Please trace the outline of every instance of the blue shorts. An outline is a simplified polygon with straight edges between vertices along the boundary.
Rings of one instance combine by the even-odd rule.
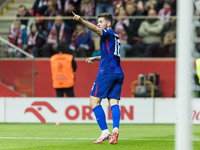
[[[121,89],[124,78],[124,74],[123,73],[121,74],[117,73],[119,74],[98,74],[92,88],[91,92],[91,96],[102,98],[109,98],[120,99]]]

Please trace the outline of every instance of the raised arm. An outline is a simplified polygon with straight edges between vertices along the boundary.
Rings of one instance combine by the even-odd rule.
[[[89,29],[97,34],[97,35],[102,36],[103,34],[102,29],[91,23],[83,19],[78,15],[73,12],[72,13],[74,16],[73,20],[74,19],[75,21],[79,21],[81,23]]]

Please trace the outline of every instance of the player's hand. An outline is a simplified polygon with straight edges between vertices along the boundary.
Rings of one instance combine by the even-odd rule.
[[[94,57],[90,57],[86,59],[86,62],[90,63],[88,64],[93,64],[96,58]]]
[[[72,18],[76,21],[81,21],[82,18],[78,15],[76,14],[72,11],[72,13],[74,16],[74,18]]]

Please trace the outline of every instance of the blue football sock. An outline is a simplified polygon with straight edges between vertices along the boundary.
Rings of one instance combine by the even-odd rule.
[[[120,129],[119,128],[119,125],[121,113],[119,106],[119,105],[116,104],[116,105],[111,106],[112,115],[113,123],[113,129],[116,128]]]
[[[105,113],[101,105],[97,105],[97,106],[93,108],[93,111],[96,117],[97,122],[99,126],[101,129],[102,130],[108,129],[106,121]]]

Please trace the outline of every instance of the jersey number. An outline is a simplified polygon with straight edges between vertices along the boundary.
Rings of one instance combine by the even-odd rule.
[[[120,39],[115,37],[115,50],[114,55],[118,56],[119,58],[120,56]]]

